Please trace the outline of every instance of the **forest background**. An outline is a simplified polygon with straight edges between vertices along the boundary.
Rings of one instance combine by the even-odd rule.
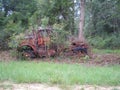
[[[7,50],[11,48],[17,47],[18,43],[17,37],[24,36],[22,35],[26,32],[31,32],[34,27],[35,30],[38,26],[43,28],[48,27],[52,27],[55,31],[59,33],[59,37],[62,42],[65,42],[67,37],[78,36],[79,25],[80,19],[80,14],[83,12],[80,12],[80,0],[0,0],[0,50]],[[84,31],[84,35],[87,40],[92,47],[100,49],[120,49],[120,0],[85,0],[85,18]]]

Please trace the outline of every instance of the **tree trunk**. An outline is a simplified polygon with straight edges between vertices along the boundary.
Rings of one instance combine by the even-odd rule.
[[[78,37],[81,42],[85,42],[85,39],[83,31],[85,30],[83,30],[84,28],[84,21],[85,9],[85,0],[80,0],[80,17],[79,30],[79,36]]]

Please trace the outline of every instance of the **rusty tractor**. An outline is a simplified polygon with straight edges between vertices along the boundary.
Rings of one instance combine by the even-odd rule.
[[[24,40],[21,41],[19,45],[17,50],[19,51],[17,52],[20,52],[22,56],[31,58],[40,57],[49,57],[54,56],[58,53],[62,52],[65,53],[63,52],[68,53],[65,55],[77,55],[81,56],[82,55],[86,55],[88,54],[87,50],[88,48],[86,44],[74,41],[76,42],[72,41],[70,46],[67,47],[69,48],[60,47],[63,49],[58,50],[58,46],[57,48],[56,45],[51,45],[51,37],[52,29],[46,28],[48,29],[43,29],[33,30],[32,33],[26,36],[25,36]]]
[[[33,30],[31,34],[24,37],[26,38],[20,42],[20,43],[17,50],[21,53],[22,53],[22,56],[33,58],[38,57],[36,56],[43,57],[50,56],[54,56],[56,52],[55,49],[51,48],[48,47],[48,45],[50,42],[50,33],[52,32],[51,29],[39,29],[37,30]]]

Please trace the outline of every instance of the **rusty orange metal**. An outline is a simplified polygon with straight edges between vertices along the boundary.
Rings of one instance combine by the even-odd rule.
[[[54,56],[56,52],[53,48],[48,48],[48,44],[50,44],[50,35],[51,29],[40,29],[35,31],[34,29],[31,34],[32,35],[27,35],[23,41],[22,39],[22,43],[21,41],[18,47],[18,51],[22,51],[24,56],[27,56],[28,58],[28,56],[32,58],[33,57],[37,57],[37,56],[41,57],[46,56]]]

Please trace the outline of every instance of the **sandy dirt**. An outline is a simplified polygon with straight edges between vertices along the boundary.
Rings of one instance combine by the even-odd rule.
[[[101,86],[87,85],[77,85],[69,86],[61,85],[63,86],[57,85],[53,85],[41,84],[35,83],[37,84],[25,84],[27,83],[21,84],[17,84],[10,82],[3,82],[1,83],[0,84],[0,90],[120,90],[120,87],[118,86],[111,86],[113,87],[107,86]]]

